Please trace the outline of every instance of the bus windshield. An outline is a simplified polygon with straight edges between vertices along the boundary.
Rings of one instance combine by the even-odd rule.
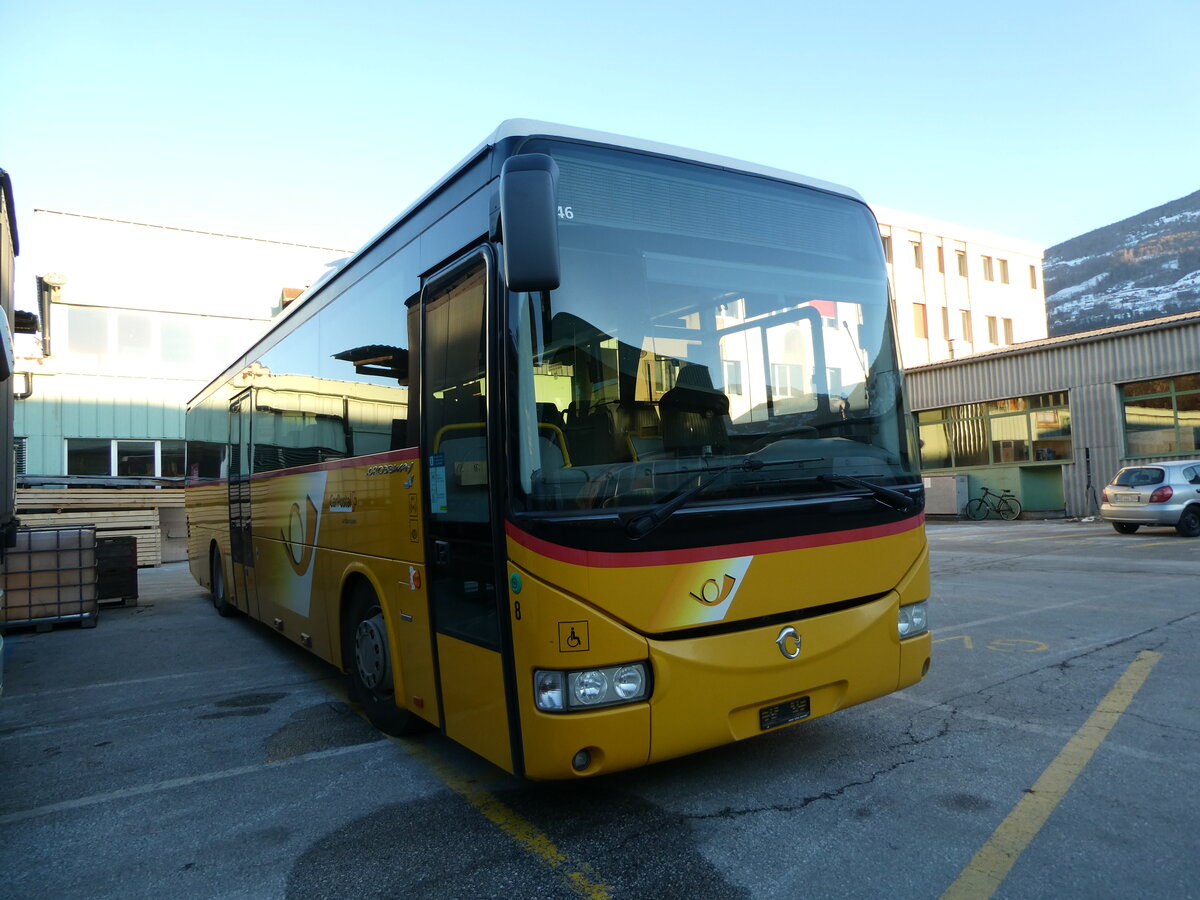
[[[525,511],[646,508],[681,496],[719,503],[854,491],[850,477],[879,486],[915,481],[878,227],[866,207],[857,201],[786,182],[634,153],[541,140],[525,148],[553,155],[561,170],[558,192],[562,277],[560,288],[548,294],[513,294],[510,306],[514,386],[515,503]]]

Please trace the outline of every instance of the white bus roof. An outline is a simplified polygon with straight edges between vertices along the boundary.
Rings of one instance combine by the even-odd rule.
[[[604,132],[528,119],[515,118],[502,121],[496,130],[408,207],[363,245],[359,253],[372,246],[438,191],[468,163],[488,148],[508,138],[535,136],[555,137],[628,149],[695,162],[732,171],[759,175],[844,196],[865,203],[864,198],[851,188],[788,171],[696,150]],[[314,292],[316,284],[305,293]]]
[[[839,194],[861,201],[862,197],[854,190],[845,186],[792,172],[732,158],[657,142],[529,119],[510,119],[502,122],[489,138],[474,151],[473,156],[485,147],[493,145],[507,138],[533,135],[562,138],[623,148],[687,160],[739,172],[751,173]]]

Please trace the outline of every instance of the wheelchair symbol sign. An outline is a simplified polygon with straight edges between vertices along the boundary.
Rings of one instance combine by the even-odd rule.
[[[574,622],[558,622],[559,644],[560,652],[581,652],[589,649],[588,621],[576,621]]]

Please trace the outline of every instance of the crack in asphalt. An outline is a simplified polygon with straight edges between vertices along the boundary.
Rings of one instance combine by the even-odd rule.
[[[837,788],[820,792],[789,803],[770,804],[765,806],[736,808],[728,806],[708,813],[681,814],[683,819],[691,821],[699,821],[717,819],[730,820],[763,813],[793,813],[804,809],[814,803],[837,799],[847,792],[855,788],[869,786],[879,779],[903,767],[919,761],[915,758],[908,758],[896,762],[889,766],[871,773],[866,779],[849,782]]]

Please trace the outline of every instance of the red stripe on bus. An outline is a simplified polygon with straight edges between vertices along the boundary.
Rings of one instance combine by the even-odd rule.
[[[687,549],[641,552],[611,552],[582,550],[559,545],[534,536],[518,528],[511,522],[505,524],[508,538],[529,550],[559,562],[601,568],[616,568],[682,564],[756,555],[858,542],[901,534],[921,527],[924,523],[924,513],[895,523],[864,528],[751,542],[725,544]]]

